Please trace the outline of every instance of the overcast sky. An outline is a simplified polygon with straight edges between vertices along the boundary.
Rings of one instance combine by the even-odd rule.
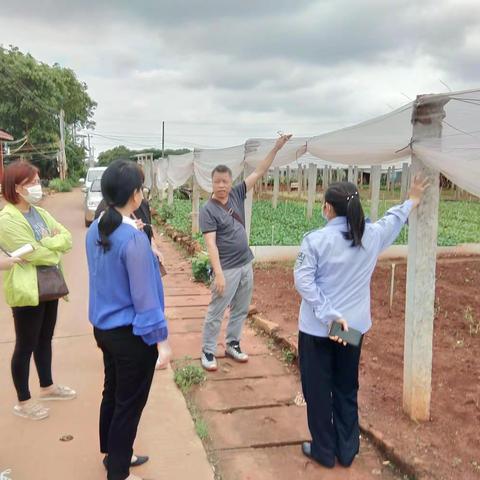
[[[91,97],[97,101],[95,140],[96,153],[119,144],[135,148],[161,146],[161,122],[166,121],[166,147],[220,147],[241,144],[249,137],[274,137],[279,129],[300,136],[317,134],[343,127],[387,112],[402,105],[419,93],[436,93],[448,89],[461,90],[480,86],[480,0],[334,0],[330,1],[278,0],[149,0],[85,1],[23,0],[3,3],[0,13],[0,41],[5,46],[11,44],[47,63],[57,62],[76,71],[79,79],[87,83]]]

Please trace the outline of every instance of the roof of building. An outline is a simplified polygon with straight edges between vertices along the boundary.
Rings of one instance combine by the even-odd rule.
[[[13,140],[13,136],[12,136],[8,133],[0,129],[0,140],[12,141]]]

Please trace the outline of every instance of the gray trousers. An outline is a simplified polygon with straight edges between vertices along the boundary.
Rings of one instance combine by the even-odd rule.
[[[240,341],[242,328],[248,313],[253,290],[253,273],[252,262],[241,267],[229,269],[223,271],[225,279],[225,289],[222,297],[213,289],[212,296],[207,312],[204,324],[203,335],[203,350],[207,353],[215,354],[217,347],[217,340],[221,327],[221,323],[225,312],[228,306],[230,306],[230,317],[227,328],[226,342]]]

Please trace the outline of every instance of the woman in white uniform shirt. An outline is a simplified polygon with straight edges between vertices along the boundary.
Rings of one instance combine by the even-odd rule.
[[[427,185],[424,181],[415,178],[408,200],[401,205],[391,208],[382,219],[374,223],[366,222],[356,185],[348,182],[333,183],[326,192],[323,214],[327,222],[326,227],[311,232],[304,237],[294,271],[295,285],[302,298],[299,319],[299,358],[303,391],[307,406],[308,422],[313,441],[302,444],[302,453],[329,468],[335,466],[335,458],[344,466],[350,466],[359,450],[359,432],[357,399],[358,385],[358,370],[361,348],[345,344],[336,337],[329,339],[328,334],[332,322],[339,322],[344,331],[351,327],[365,334],[371,326],[370,301],[370,282],[379,254],[395,241],[412,210],[419,205]]]

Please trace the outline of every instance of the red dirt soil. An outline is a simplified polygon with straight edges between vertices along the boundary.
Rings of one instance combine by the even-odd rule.
[[[363,420],[382,433],[385,439],[392,443],[398,452],[407,452],[421,471],[426,473],[421,478],[467,480],[480,478],[480,260],[476,257],[462,260],[440,260],[437,266],[437,277],[433,356],[431,421],[420,424],[413,422],[403,413],[402,403],[404,331],[406,264],[396,264],[395,291],[392,313],[389,312],[391,264],[382,263],[377,266],[372,283],[372,308],[373,326],[364,341],[360,369],[360,414]],[[255,272],[254,303],[262,316],[278,324],[284,334],[295,335],[297,331],[297,322],[300,299],[294,288],[291,266],[278,265],[257,265]],[[477,334],[469,332],[475,326],[479,330]]]

